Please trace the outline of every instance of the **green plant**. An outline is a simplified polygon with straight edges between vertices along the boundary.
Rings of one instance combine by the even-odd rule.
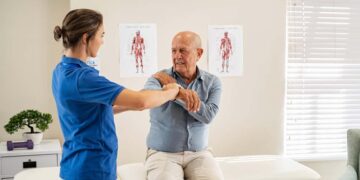
[[[30,129],[30,133],[35,133],[34,128],[33,126],[36,125],[36,129],[37,128],[43,132],[47,129],[48,129],[48,125],[53,121],[52,118],[51,114],[46,113],[42,113],[36,110],[33,110],[29,109],[20,112],[12,117],[11,117],[9,122],[4,127],[6,131],[10,134],[12,134],[20,129],[23,129],[25,125],[26,126]]]

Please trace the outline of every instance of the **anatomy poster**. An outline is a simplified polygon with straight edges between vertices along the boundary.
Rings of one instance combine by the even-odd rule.
[[[157,43],[156,24],[119,24],[120,42],[120,77],[147,77],[153,74],[157,71]]]
[[[219,76],[241,76],[243,72],[243,31],[242,26],[236,25],[222,25],[217,26],[209,26],[208,31],[208,44],[209,50],[208,48],[209,57],[208,55],[209,72]]]

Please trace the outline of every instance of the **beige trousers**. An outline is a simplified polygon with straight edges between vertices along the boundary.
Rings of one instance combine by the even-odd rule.
[[[219,166],[215,160],[211,152],[207,150],[196,152],[187,151],[178,153],[172,153],[162,152],[150,149],[148,149],[145,165],[148,180],[200,180],[224,180],[223,175]]]

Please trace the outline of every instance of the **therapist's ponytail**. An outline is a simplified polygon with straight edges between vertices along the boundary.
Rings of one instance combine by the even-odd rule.
[[[76,9],[69,12],[65,17],[62,23],[62,27],[59,26],[55,26],[54,31],[54,38],[57,42],[61,37],[62,39],[63,45],[65,49],[72,48],[76,47],[80,41],[83,34],[87,33],[87,41],[89,41],[96,33],[98,29],[103,23],[103,19],[102,15],[98,12],[93,10],[87,9]]]

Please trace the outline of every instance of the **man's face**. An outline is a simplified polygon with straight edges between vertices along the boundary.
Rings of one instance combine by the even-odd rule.
[[[180,74],[182,76],[188,78],[193,76],[196,72],[196,65],[197,61],[200,57],[198,53],[198,49],[193,47],[193,43],[187,38],[177,36],[173,39],[172,44],[172,54],[173,66],[174,70]]]

